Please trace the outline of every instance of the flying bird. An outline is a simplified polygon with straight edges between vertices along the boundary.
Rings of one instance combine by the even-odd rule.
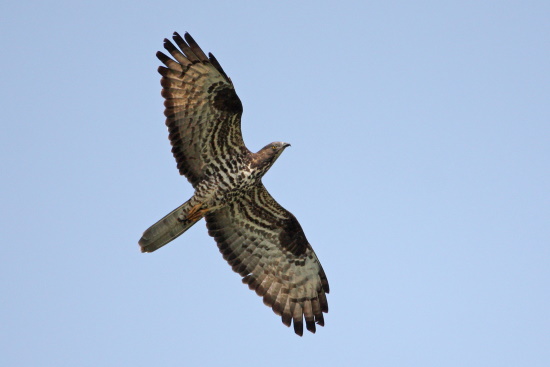
[[[263,298],[264,303],[280,316],[287,327],[293,324],[295,333],[302,336],[304,319],[308,331],[315,333],[317,325],[324,326],[323,313],[328,312],[327,294],[330,287],[324,271],[295,216],[278,204],[263,185],[262,177],[290,144],[278,141],[270,143],[255,153],[248,150],[244,143],[241,131],[242,104],[231,81],[211,52],[207,56],[187,32],[183,38],[174,32],[173,42],[165,38],[164,47],[172,58],[159,51],[156,55],[165,66],[159,66],[166,119],[172,150],[179,172],[186,177],[195,190],[191,198],[146,230],[139,242],[142,252],[153,252],[178,237],[204,217],[209,235],[214,238],[224,258],[234,270],[242,276],[242,281]]]

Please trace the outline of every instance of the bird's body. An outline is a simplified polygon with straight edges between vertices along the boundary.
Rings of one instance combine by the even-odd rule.
[[[159,67],[165,100],[165,113],[173,153],[181,174],[186,176],[195,189],[194,196],[145,231],[139,243],[143,252],[155,251],[182,234],[205,216],[210,235],[216,239],[220,251],[235,271],[243,276],[243,282],[264,298],[264,302],[280,315],[288,327],[293,320],[295,332],[301,336],[305,317],[307,330],[315,332],[315,323],[324,325],[323,312],[329,312],[325,294],[329,291],[326,275],[295,217],[276,202],[263,186],[261,179],[289,144],[282,142],[270,143],[256,153],[250,152],[243,143],[240,127],[242,105],[229,79],[213,55],[206,56],[188,33],[183,40],[176,32],[173,37],[180,50],[165,39],[165,47],[176,61],[159,52],[156,56],[168,67]]]

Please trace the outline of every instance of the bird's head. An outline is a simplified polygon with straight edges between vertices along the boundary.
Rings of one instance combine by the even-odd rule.
[[[266,171],[270,167],[286,148],[290,146],[290,143],[280,142],[273,142],[268,144],[255,154],[254,155],[254,163],[253,165]]]
[[[289,143],[282,142],[278,141],[280,142],[273,142],[267,145],[263,148],[262,148],[260,152],[262,152],[266,154],[266,156],[277,156],[277,157],[283,152],[285,148],[291,146]]]

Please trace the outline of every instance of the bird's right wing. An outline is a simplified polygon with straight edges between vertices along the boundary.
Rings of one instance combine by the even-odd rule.
[[[174,33],[173,39],[179,49],[168,39],[164,39],[164,46],[173,59],[158,51],[157,56],[167,67],[160,66],[158,70],[161,75],[162,95],[165,99],[165,114],[172,150],[180,173],[188,178],[193,187],[209,173],[204,170],[221,155],[225,157],[248,153],[242,138],[241,127],[242,104],[235,91],[232,83],[212,54],[206,55],[187,32],[183,39],[178,33]]]

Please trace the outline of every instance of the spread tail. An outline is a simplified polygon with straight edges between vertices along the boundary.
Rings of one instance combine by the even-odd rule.
[[[200,209],[200,204],[193,206],[190,199],[189,200],[177,208],[146,230],[139,241],[141,252],[152,252],[167,244],[185,232],[203,217],[203,213]]]

